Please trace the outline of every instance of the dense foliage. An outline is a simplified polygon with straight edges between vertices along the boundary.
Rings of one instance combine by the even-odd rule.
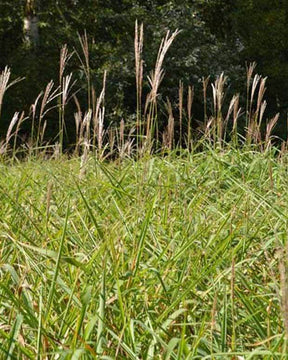
[[[288,314],[287,309],[288,294],[287,239],[288,196],[287,171],[287,153],[278,159],[275,152],[260,153],[251,148],[215,151],[208,147],[203,152],[147,158],[139,161],[128,160],[106,164],[90,156],[85,175],[79,181],[80,159],[49,161],[31,161],[8,167],[0,164],[1,231],[0,236],[0,355],[1,359],[46,359],[193,360],[287,359]]]

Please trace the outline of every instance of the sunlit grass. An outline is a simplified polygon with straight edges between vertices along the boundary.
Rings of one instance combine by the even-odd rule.
[[[99,162],[93,157],[87,159],[85,175],[79,179],[80,159],[65,160],[31,161],[12,166],[1,165],[0,190],[1,207],[0,212],[0,358],[7,359],[234,359],[286,359],[286,348],[284,324],[287,280],[283,249],[287,239],[288,196],[287,157],[277,158],[276,153],[258,153],[248,149],[216,151],[206,147],[205,151],[193,154],[184,152],[176,157],[173,153],[165,157],[147,157],[138,161],[128,160],[106,164]],[[279,261],[282,277],[280,282]]]

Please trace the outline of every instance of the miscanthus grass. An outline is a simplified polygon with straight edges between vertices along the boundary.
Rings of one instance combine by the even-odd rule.
[[[32,160],[14,166],[0,165],[0,359],[237,359],[286,359],[288,327],[287,204],[288,197],[287,154],[279,158],[272,149],[265,153],[255,152],[250,148],[240,150],[230,149],[214,150],[206,146],[205,151],[196,153],[169,154],[165,157],[144,157],[137,161],[127,159],[106,164],[93,157],[87,157],[85,172],[79,180],[80,160]]]

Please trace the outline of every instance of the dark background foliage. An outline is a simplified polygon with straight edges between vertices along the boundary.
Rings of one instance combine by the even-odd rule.
[[[223,70],[228,77],[227,86],[227,98],[236,92],[240,92],[245,96],[245,65],[256,60],[258,73],[268,77],[266,97],[268,104],[266,117],[280,111],[282,126],[278,130],[280,136],[285,136],[288,88],[288,6],[286,1],[266,0],[175,0],[168,1],[154,0],[141,1],[137,0],[20,0],[6,1],[0,0],[0,70],[7,65],[11,67],[13,78],[25,76],[25,80],[8,90],[5,99],[0,126],[2,136],[14,112],[24,110],[28,113],[31,104],[39,93],[52,78],[58,84],[59,55],[61,46],[66,43],[70,50],[81,51],[77,35],[86,32],[89,38],[91,72],[93,85],[98,93],[101,89],[103,73],[107,69],[106,122],[118,122],[123,118],[127,121],[135,119],[136,98],[134,68],[134,27],[136,19],[144,24],[144,94],[149,91],[147,76],[153,68],[161,39],[170,28],[171,32],[177,28],[182,30],[169,51],[165,63],[165,77],[161,87],[160,108],[168,96],[176,108],[178,97],[179,80],[183,81],[186,91],[189,84],[195,87],[195,99],[193,107],[194,120],[203,120],[202,78],[210,75],[212,82]],[[73,72],[76,82],[75,89],[80,89],[77,95],[84,110],[87,105],[85,91],[87,86],[83,70],[75,53],[66,70],[66,74]],[[38,16],[39,42],[35,45],[26,42],[23,30],[23,21],[31,12]],[[74,123],[73,114],[75,106],[72,100],[65,119],[68,127],[73,133]],[[49,114],[48,131],[49,136],[53,136],[57,114]]]

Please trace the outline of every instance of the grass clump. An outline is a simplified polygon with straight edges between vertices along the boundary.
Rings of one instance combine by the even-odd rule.
[[[187,87],[187,102],[183,81],[179,82],[179,105],[176,110],[170,98],[165,101],[166,121],[161,123],[159,101],[159,87],[164,75],[163,60],[179,31],[168,33],[160,45],[154,70],[147,78],[151,88],[143,103],[143,25],[135,25],[136,112],[134,124],[121,119],[118,125],[105,123],[106,71],[103,75],[102,90],[97,97],[91,77],[87,34],[79,38],[83,54],[77,53],[87,81],[87,109],[82,109],[74,85],[73,74],[66,75],[65,68],[72,55],[65,44],[60,51],[59,85],[51,81],[37,97],[28,114],[16,112],[0,145],[0,201],[0,359],[166,359],[286,359],[288,326],[287,186],[287,141],[276,138],[272,133],[280,114],[265,120],[266,103],[264,99],[266,78],[254,74],[255,64],[251,64],[247,71],[246,107],[241,106],[239,93],[233,96],[227,107],[224,102],[227,78],[221,73],[211,85],[208,78],[203,79],[203,121],[197,121],[198,129],[192,131],[194,86]],[[75,138],[68,157],[65,152],[66,107],[71,98],[75,103]],[[58,110],[58,136],[46,141],[47,114]],[[6,67],[0,76],[0,112],[5,91],[18,80],[10,82],[10,70]],[[20,132],[24,121],[31,124],[31,133],[25,140]],[[212,86],[212,101],[208,102],[207,91]],[[281,151],[272,147],[276,140],[281,144]]]
[[[2,205],[0,211],[0,352],[3,359],[238,359],[286,359],[287,327],[287,264],[286,260],[287,226],[287,155],[278,158],[272,149],[265,153],[255,152],[250,148],[240,150],[229,148],[218,150],[206,146],[204,151],[195,153],[182,152],[176,156],[172,151],[167,157],[144,157],[136,161],[129,159],[106,164],[88,155],[84,172],[79,180],[80,159],[31,161],[12,166],[1,164],[0,195]]]

